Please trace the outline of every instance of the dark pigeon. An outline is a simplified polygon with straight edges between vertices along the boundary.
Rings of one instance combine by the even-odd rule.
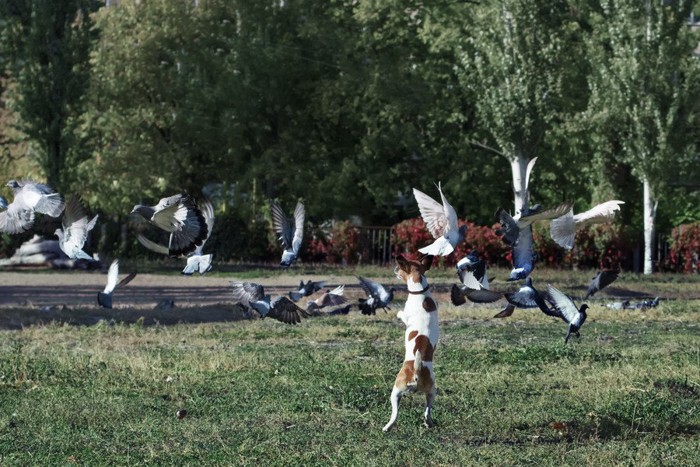
[[[618,277],[620,271],[612,270],[600,270],[595,277],[591,281],[588,287],[584,300],[588,299],[590,297],[610,284],[615,281]]]
[[[279,235],[279,239],[283,246],[283,251],[280,266],[287,268],[297,260],[303,238],[303,234],[305,215],[305,207],[301,202],[297,202],[294,213],[294,222],[292,226],[289,221],[286,215],[280,206],[276,203],[272,202],[271,207],[273,226],[275,232]]]
[[[299,301],[301,298],[309,296],[318,291],[322,289],[325,285],[327,281],[318,281],[316,282],[309,280],[305,283],[301,280],[298,291],[290,291],[289,294],[290,299],[295,302]]]
[[[248,312],[253,311],[257,312],[262,318],[270,317],[287,324],[297,324],[301,322],[301,317],[308,317],[307,313],[293,302],[287,296],[278,296],[271,300],[270,295],[266,295],[263,286],[255,283],[245,282],[232,282],[234,303],[242,305]]]
[[[552,305],[553,311],[569,325],[567,334],[565,338],[565,344],[567,343],[572,333],[578,337],[580,337],[579,331],[586,320],[588,305],[583,303],[580,308],[576,306],[572,299],[565,294],[554,287],[548,284],[548,290],[545,296],[546,300]]]
[[[367,295],[367,299],[359,298],[359,307],[363,315],[375,315],[377,308],[381,308],[385,311],[391,307],[389,305],[393,300],[395,288],[390,288],[387,292],[386,288],[377,282],[362,277],[358,277],[361,286]]]

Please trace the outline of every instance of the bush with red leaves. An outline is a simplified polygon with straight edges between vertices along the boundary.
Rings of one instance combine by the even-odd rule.
[[[672,234],[670,253],[670,261],[675,266],[675,270],[687,273],[696,273],[700,272],[699,262],[700,252],[700,223],[693,223],[691,224],[685,224],[678,226],[673,229]]]

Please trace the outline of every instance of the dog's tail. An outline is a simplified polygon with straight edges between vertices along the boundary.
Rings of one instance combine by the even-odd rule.
[[[418,349],[413,356],[415,356],[414,365],[415,379],[417,379],[418,372],[422,369],[423,366],[421,353]]]

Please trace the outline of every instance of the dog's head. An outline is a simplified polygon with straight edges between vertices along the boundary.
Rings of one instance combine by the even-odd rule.
[[[410,282],[420,284],[425,273],[431,267],[433,259],[433,255],[427,255],[416,261],[407,260],[403,255],[398,255],[396,258],[397,266],[395,269],[396,277],[406,283]]]

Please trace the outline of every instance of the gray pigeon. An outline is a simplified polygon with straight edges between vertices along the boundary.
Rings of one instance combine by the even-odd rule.
[[[107,284],[103,292],[98,292],[97,299],[99,305],[105,308],[112,309],[112,295],[115,289],[122,287],[129,283],[136,275],[136,272],[132,272],[124,278],[118,283],[117,283],[119,272],[119,260],[115,259],[111,264],[108,271]]]
[[[290,291],[289,294],[290,299],[295,302],[299,301],[301,298],[306,297],[311,295],[317,291],[321,290],[325,285],[327,281],[312,281],[310,280],[305,283],[301,280],[298,291]]]
[[[207,239],[209,231],[205,217],[193,198],[186,194],[179,194],[170,197],[161,199],[156,206],[135,205],[132,212],[138,214],[155,226],[170,233],[168,248],[168,256],[177,257],[191,253]]]
[[[395,288],[391,288],[387,291],[384,286],[377,282],[358,276],[362,288],[369,298],[365,299],[359,298],[359,307],[363,315],[376,315],[376,308],[381,308],[385,311],[391,307],[389,305],[393,300]]]
[[[266,295],[263,286],[255,283],[245,282],[231,282],[233,289],[234,304],[240,304],[248,311],[256,311],[263,318],[270,317],[288,324],[296,324],[301,322],[301,317],[308,317],[307,313],[293,302],[287,296],[278,296],[271,300],[270,295]]]
[[[503,209],[499,208],[496,213],[497,218],[501,224],[501,228],[496,231],[497,235],[501,235],[504,242],[511,246],[515,246],[519,238],[520,230],[524,229],[530,226],[535,222],[541,220],[549,220],[558,218],[571,211],[574,202],[564,202],[551,209],[546,210],[542,210],[540,205],[533,206],[532,208],[525,210],[523,214],[518,216],[513,217]]]
[[[272,202],[271,207],[273,227],[275,232],[279,235],[279,239],[283,246],[283,251],[280,266],[287,268],[296,261],[299,253],[303,237],[303,233],[305,216],[305,207],[301,202],[297,202],[294,213],[294,226],[290,225],[288,218],[282,209],[276,202]]]
[[[315,300],[310,300],[306,306],[306,311],[310,313],[315,312],[323,308],[342,305],[346,303],[347,301],[343,295],[344,289],[344,285],[340,285],[334,289],[327,291]]]
[[[213,207],[210,201],[205,199],[199,206],[207,227],[207,233],[206,237],[202,243],[194,249],[194,251],[187,256],[187,262],[180,274],[187,275],[191,275],[195,272],[199,272],[200,276],[211,270],[213,254],[202,255],[204,245],[213,231],[214,225],[214,214]],[[141,234],[137,234],[137,239],[143,246],[157,253],[166,255],[170,254],[168,247],[159,244],[152,241]]]
[[[5,211],[0,212],[0,231],[11,234],[15,234],[27,231],[32,227],[36,211],[53,217],[58,217],[64,209],[65,204],[62,196],[46,185],[33,182],[29,180],[10,180],[7,184],[13,192],[14,198]]]
[[[83,205],[78,196],[71,196],[65,204],[65,211],[62,221],[63,229],[56,229],[55,234],[58,236],[60,249],[70,258],[75,260],[80,259],[93,261],[93,258],[82,250],[89,233],[95,226],[98,216],[96,215],[89,221]]]
[[[551,310],[547,306],[544,297],[540,292],[533,287],[532,280],[529,276],[525,281],[525,284],[519,288],[519,290],[513,293],[508,293],[504,294],[506,300],[517,308],[527,309],[534,308],[539,308],[544,313],[550,316],[560,317],[557,313],[553,314]]]
[[[588,299],[590,297],[610,284],[616,280],[620,272],[616,270],[600,270],[596,275],[591,281],[588,287],[584,300]]]
[[[572,299],[565,294],[554,287],[548,284],[548,290],[545,296],[547,300],[553,307],[555,313],[565,321],[569,325],[567,334],[565,338],[565,344],[568,343],[571,334],[575,334],[578,338],[580,335],[579,330],[586,321],[588,305],[583,303],[580,308],[576,306]]]

